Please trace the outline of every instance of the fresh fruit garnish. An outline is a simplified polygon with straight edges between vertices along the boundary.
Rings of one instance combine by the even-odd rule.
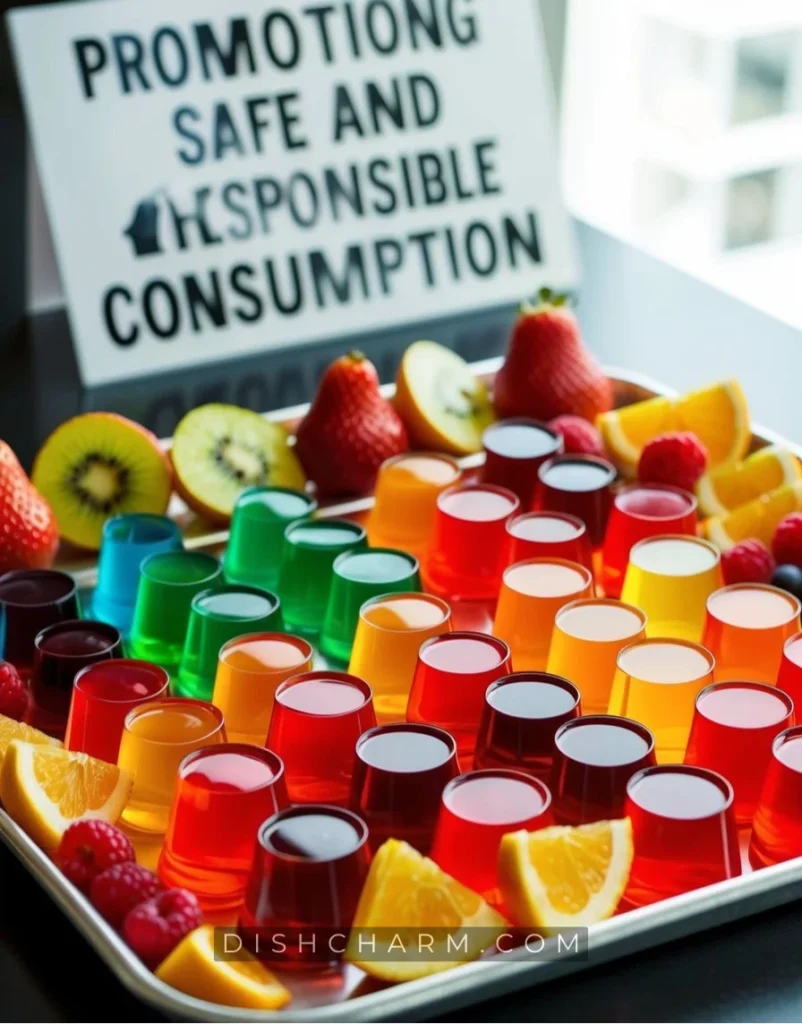
[[[203,913],[194,894],[185,889],[175,888],[166,890],[141,903],[127,914],[123,926],[123,938],[148,967],[155,969],[186,935],[203,923]]]
[[[4,441],[0,440],[0,524],[0,574],[9,570],[23,568],[48,568],[52,563],[58,546],[59,536],[56,518],[47,500],[30,481],[13,451]]]
[[[610,457],[624,474],[634,476],[642,448],[658,435],[671,432],[688,431],[695,434],[707,449],[710,467],[743,459],[750,443],[750,422],[746,399],[737,381],[727,380],[675,398],[660,396],[605,413],[596,420]]]
[[[766,545],[760,540],[753,538],[740,542],[721,554],[721,562],[723,577],[725,585],[750,582],[757,583],[769,583],[776,566],[774,558]]]
[[[61,748],[63,745],[61,741],[35,728],[0,713],[0,771],[3,764],[7,750],[12,740],[20,740],[27,743],[36,744]]]
[[[640,482],[671,485],[692,492],[696,483],[705,470],[708,460],[707,451],[696,435],[690,432],[676,432],[659,435],[644,446],[639,459],[637,474]]]
[[[366,493],[372,489],[380,466],[387,459],[409,449],[406,427],[394,406],[381,395],[376,367],[360,352],[352,352],[335,360],[324,373],[311,406],[297,429],[295,449],[307,475],[316,484],[319,497]]]
[[[612,916],[626,887],[633,857],[632,823],[627,818],[575,826],[554,826],[534,832],[520,831],[503,836],[499,852],[499,880],[505,906],[518,926],[550,929],[565,926],[589,926]]]
[[[604,446],[600,433],[591,422],[579,416],[564,414],[549,421],[548,426],[562,436],[565,454],[589,454],[599,456],[604,456]]]
[[[111,866],[135,862],[134,849],[128,837],[119,829],[109,822],[97,819],[89,819],[76,822],[69,826],[63,835],[56,852],[55,858],[65,876],[81,891],[88,894],[92,881]]]
[[[483,431],[496,419],[486,384],[475,376],[466,362],[454,352],[432,341],[418,341],[408,347],[398,368],[394,404],[406,425],[412,447],[464,455],[481,451]]]
[[[136,512],[162,514],[166,511],[172,487],[172,477],[169,460],[152,433],[129,419],[109,412],[90,412],[68,419],[48,437],[35,459],[32,476],[33,483],[52,505],[62,536],[71,543],[93,550],[99,549],[106,519],[119,514]]]
[[[90,900],[97,911],[116,929],[120,930],[128,914],[136,907],[163,891],[163,886],[157,875],[140,865],[131,862],[113,865],[95,877],[90,886]]]
[[[768,446],[753,453],[742,461],[726,463],[704,474],[697,483],[696,490],[700,512],[704,517],[725,515],[729,511],[787,483],[792,483],[802,478],[802,465],[789,449],[778,446]]]
[[[802,510],[802,480],[791,484],[787,484],[737,508],[723,516],[710,518],[703,525],[703,533],[724,551],[740,541],[754,537],[770,545],[778,525],[790,513]]]
[[[772,539],[772,552],[778,564],[792,564],[802,567],[802,512],[794,512],[784,518],[778,525]]]
[[[14,739],[8,745],[0,776],[0,800],[8,813],[38,845],[49,851],[54,850],[69,825],[78,820],[96,818],[113,822],[117,820],[127,801],[133,781],[129,772],[85,754],[65,750],[59,747],[33,744]]]
[[[285,1006],[291,999],[290,993],[266,966],[242,950],[235,960],[215,960],[214,929],[211,925],[202,925],[186,935],[155,971],[157,978],[176,989],[196,998],[219,1004],[244,1008],[274,1010]]]
[[[4,716],[20,723],[28,710],[29,699],[28,689],[14,665],[0,659],[0,716]]]
[[[592,422],[600,414],[607,412],[612,407],[612,386],[597,360],[584,344],[578,320],[566,303],[568,297],[554,294],[548,289],[542,289],[537,304],[523,307],[513,328],[505,360],[495,379],[493,397],[496,410],[500,417],[528,416],[547,421],[564,414],[577,415]]]
[[[208,404],[190,411],[176,427],[170,454],[176,477],[176,488],[191,508],[212,523],[228,524],[237,499],[243,490],[249,487],[270,485],[303,490],[306,480],[298,458],[289,446],[285,428],[248,409],[222,404]]]
[[[506,923],[503,917],[486,903],[483,898],[442,871],[436,864],[402,841],[390,839],[381,846],[373,860],[356,912],[345,958],[373,976],[388,981],[404,981],[439,972],[477,958],[502,932]],[[443,951],[443,958],[412,961],[405,958],[365,959],[359,948],[359,929],[370,933],[381,928],[394,930],[443,929],[443,934],[436,934],[433,949]],[[446,934],[460,934],[449,946]],[[377,936],[377,952],[382,944]]]
[[[802,601],[802,568],[792,564],[778,565],[771,578],[771,584],[793,595]]]

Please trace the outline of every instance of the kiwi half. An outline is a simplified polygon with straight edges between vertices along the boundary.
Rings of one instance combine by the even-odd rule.
[[[237,499],[242,491],[248,487],[269,485],[303,490],[306,478],[298,458],[289,446],[287,432],[282,426],[268,421],[254,411],[224,404],[211,404],[195,408],[183,418],[176,428],[171,454],[178,490],[189,506],[209,521],[224,524],[229,522]]]
[[[166,511],[172,487],[172,475],[169,460],[151,432],[123,416],[106,412],[93,412],[77,416],[60,425],[47,439],[35,459],[31,481],[49,502],[56,516],[62,537],[74,544],[94,550],[100,548],[103,526],[108,518],[123,513],[138,512],[162,514]]]

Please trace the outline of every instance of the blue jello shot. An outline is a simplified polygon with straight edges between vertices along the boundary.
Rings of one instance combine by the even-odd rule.
[[[129,632],[132,624],[141,563],[149,555],[182,549],[182,538],[178,525],[166,516],[141,513],[131,513],[113,517],[105,523],[99,557],[97,585],[92,598],[91,617],[116,626],[124,635]]]

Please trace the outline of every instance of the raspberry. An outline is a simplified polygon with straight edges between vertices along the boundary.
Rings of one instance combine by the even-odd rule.
[[[63,834],[56,855],[56,859],[66,877],[83,892],[88,894],[94,878],[102,872],[116,864],[135,862],[135,853],[129,838],[111,823],[102,820],[90,819],[74,822]]]
[[[121,863],[113,866],[104,871],[93,880],[90,891],[90,899],[95,907],[115,928],[120,929],[128,913],[140,904],[150,899],[160,892],[163,887],[157,876],[145,868],[134,863]]]
[[[772,542],[772,552],[777,564],[792,564],[802,568],[802,513],[794,512],[785,517],[776,528]]]
[[[721,561],[724,580],[725,584],[752,582],[757,583],[769,583],[775,570],[775,561],[765,544],[758,539],[748,539],[737,544],[722,554]]]
[[[0,660],[0,713],[16,721],[22,721],[28,709],[28,690],[17,670],[13,665],[5,661]]]
[[[645,445],[641,453],[638,469],[639,480],[643,483],[661,483],[675,486],[691,492],[698,479],[705,471],[708,460],[707,450],[695,434],[688,432],[676,432],[660,435]]]
[[[203,923],[203,913],[195,896],[186,889],[168,889],[136,907],[126,917],[123,928],[123,936],[129,945],[149,967],[154,969],[175,947],[183,937]]]
[[[600,456],[604,455],[604,446],[600,433],[592,423],[580,416],[569,414],[564,414],[549,421],[548,426],[562,436],[565,454],[590,454]]]

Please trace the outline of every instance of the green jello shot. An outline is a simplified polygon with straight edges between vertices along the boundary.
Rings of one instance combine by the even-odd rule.
[[[333,577],[320,640],[320,648],[324,654],[339,661],[349,662],[361,607],[368,599],[390,593],[417,592],[421,590],[418,560],[414,556],[398,550],[369,548],[363,551],[351,551],[338,556],[333,565]]]
[[[141,563],[132,625],[127,644],[129,656],[159,664],[174,676],[180,662],[185,643],[192,600],[196,595],[221,581],[222,570],[218,559],[207,553],[178,550],[154,554],[144,559]]]
[[[227,582],[275,590],[278,585],[285,530],[289,524],[307,519],[316,511],[317,501],[300,491],[277,487],[254,487],[240,494],[233,513],[229,538],[224,558],[224,574]]]
[[[306,521],[290,525],[285,531],[279,586],[285,624],[288,631],[305,635],[314,635],[320,632],[326,611],[333,575],[333,564],[337,557],[347,551],[366,549],[366,531],[362,526],[344,519]]]
[[[196,595],[192,602],[185,645],[173,691],[175,695],[211,701],[219,654],[222,646],[231,640],[244,634],[283,630],[283,622],[279,598],[275,594],[259,588],[233,585],[222,585],[203,591]]]

